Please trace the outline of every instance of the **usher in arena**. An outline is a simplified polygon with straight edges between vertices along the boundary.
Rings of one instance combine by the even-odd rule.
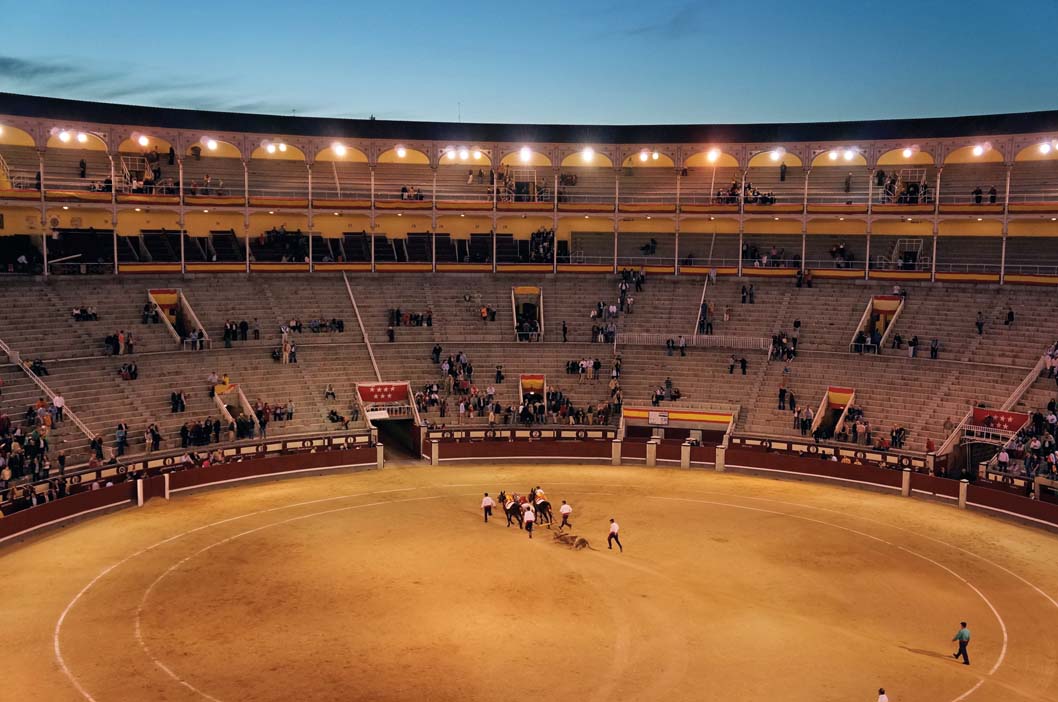
[[[866,700],[882,694],[902,702],[1039,702],[1058,699],[1058,624],[1056,399],[1058,252],[1058,113],[815,124],[580,127],[314,119],[132,107],[0,94],[0,544],[5,698],[103,702],[114,700],[480,700],[516,697],[597,700]]]

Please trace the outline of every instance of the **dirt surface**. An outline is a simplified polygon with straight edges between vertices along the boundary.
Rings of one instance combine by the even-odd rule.
[[[3,699],[216,701],[516,699],[837,702],[875,699],[877,687],[886,687],[893,702],[1012,702],[1057,700],[1058,536],[922,500],[829,486],[705,472],[584,466],[478,466],[411,468],[301,478],[173,497],[75,525],[0,551],[4,661]],[[482,491],[524,490],[541,484],[556,507],[565,498],[574,506],[573,533],[588,540],[587,549],[558,541],[540,524],[532,540],[497,514],[486,526],[478,508]],[[954,662],[950,640],[964,618],[972,628],[971,667]],[[606,550],[610,516],[619,520],[625,552]]]

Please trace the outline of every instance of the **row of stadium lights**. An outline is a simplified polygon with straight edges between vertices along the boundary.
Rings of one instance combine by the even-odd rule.
[[[482,159],[482,152],[478,149],[470,150],[465,147],[457,147],[448,146],[444,151],[446,157],[453,160],[457,157],[465,161],[472,157],[474,161]],[[65,129],[53,128],[50,133],[64,143],[74,140],[82,144],[88,142],[88,134],[84,132],[74,132]],[[841,147],[828,151],[829,160],[835,161],[840,158],[852,162],[859,150],[855,147]],[[288,147],[285,143],[265,140],[261,144],[269,154],[287,151]],[[1038,147],[1040,154],[1047,155],[1053,150],[1058,152],[1058,139],[1040,143]],[[639,160],[643,162],[660,159],[660,153],[655,150],[644,149],[639,152]],[[989,141],[973,146],[972,153],[975,157],[980,157],[993,148]],[[218,147],[218,141],[209,137],[202,137],[199,142],[210,151],[215,151]],[[588,163],[594,161],[595,151],[589,145],[581,151],[582,160]],[[528,146],[524,146],[519,149],[520,160],[527,163],[531,160],[532,152]],[[134,132],[133,137],[142,148],[150,144],[150,137]],[[348,150],[342,143],[334,142],[331,149],[340,157],[345,156]],[[784,148],[780,147],[769,152],[771,161],[779,161],[786,152]],[[903,148],[902,155],[905,159],[909,159],[920,150],[917,145]],[[708,162],[715,163],[723,153],[717,149],[710,149],[706,155]],[[406,146],[399,145],[394,149],[398,158],[405,158],[407,154]],[[4,133],[0,124],[0,136]]]

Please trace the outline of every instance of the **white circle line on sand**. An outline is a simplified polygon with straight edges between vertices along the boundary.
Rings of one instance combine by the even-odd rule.
[[[425,497],[383,501],[336,508],[292,517],[256,527],[224,538],[204,547],[174,563],[157,577],[144,592],[137,609],[135,620],[135,631],[137,640],[147,657],[160,669],[176,682],[212,702],[223,702],[217,698],[199,689],[180,677],[153,654],[142,635],[142,616],[151,593],[167,577],[189,561],[214,548],[267,529],[325,515],[377,506],[415,502],[440,499],[449,495],[435,495]],[[694,499],[656,496],[645,496],[649,499],[697,503],[765,513],[792,518],[848,532],[860,537],[866,538],[905,552],[935,565],[969,587],[984,601],[999,622],[1003,635],[1003,644],[1001,654],[988,675],[992,675],[1002,663],[1007,647],[1007,631],[1005,623],[997,610],[982,592],[965,578],[947,566],[903,546],[865,532],[824,521],[780,511],[721,502]],[[973,687],[956,698],[951,702],[960,702],[968,697],[984,683],[984,679],[980,677]],[[576,491],[580,494],[613,496],[613,493]]]
[[[1002,633],[1002,645],[1000,653],[995,663],[987,675],[992,676],[1001,665],[1005,657],[1008,645],[1008,632],[1004,621],[998,611],[985,594],[968,580],[950,568],[929,557],[918,553],[901,545],[890,542],[874,535],[851,528],[812,518],[780,511],[742,505],[733,505],[729,503],[688,498],[679,498],[656,496],[645,496],[649,499],[686,502],[728,507],[784,516],[827,526],[852,533],[893,547],[933,564],[944,570],[968,586],[985,604],[997,619]],[[983,677],[970,689],[955,698],[952,702],[960,702],[968,697],[984,683]]]
[[[965,548],[910,529],[862,516],[828,508],[767,498],[744,495],[738,495],[742,499],[758,501],[802,507],[808,509],[855,518],[859,520],[904,532],[931,541],[975,558],[1013,577],[1032,589],[1045,599],[1058,610],[1058,601],[1041,588],[1015,572],[987,558]],[[704,494],[728,495],[711,491],[700,491]]]
[[[189,561],[213,549],[248,535],[268,529],[319,516],[384,505],[441,499],[449,495],[432,495],[432,496],[375,502],[341,507],[288,518],[243,531],[210,544],[174,563],[157,577],[147,588],[142,596],[135,615],[135,636],[143,651],[154,664],[176,682],[212,702],[223,702],[217,698],[196,687],[179,676],[159,659],[149,648],[142,634],[142,616],[150,594],[166,577]]]
[[[166,538],[135,552],[104,569],[85,585],[66,606],[57,620],[53,634],[53,647],[56,661],[60,669],[77,691],[89,702],[98,702],[84,687],[70,669],[62,652],[61,643],[61,632],[66,619],[74,607],[95,584],[115,569],[143,554],[194,533],[239,520],[259,515],[292,508],[352,498],[411,491],[419,489],[412,487],[343,495],[317,499],[260,510],[215,521]]]
[[[143,554],[197,532],[239,520],[282,510],[352,498],[443,487],[471,487],[475,483],[452,485],[439,485],[391,489],[335,496],[277,506],[215,521],[166,538],[136,552],[105,568],[83,587],[66,606],[56,622],[53,637],[55,658],[60,669],[77,691],[89,702],[98,702],[84,687],[70,669],[63,655],[60,640],[62,628],[70,612],[89,590],[112,571]],[[728,497],[763,501],[828,512],[845,516],[854,516],[859,519],[916,535],[979,559],[1017,579],[1034,590],[1058,608],[1058,603],[1040,588],[1016,573],[986,558],[964,548],[950,544],[941,540],[886,523],[821,507],[794,502],[739,495],[729,495],[707,491],[700,491],[710,494],[718,494]],[[603,485],[593,483],[593,487],[607,487],[623,489],[637,486],[607,484]],[[981,680],[975,687],[952,702],[959,702],[979,687],[985,681]],[[550,485],[585,485],[584,481],[564,481]],[[776,512],[790,517],[797,516],[788,513]],[[732,504],[718,503],[730,507],[739,507]],[[476,483],[477,486],[490,487],[484,483]],[[836,526],[826,522],[819,523]]]

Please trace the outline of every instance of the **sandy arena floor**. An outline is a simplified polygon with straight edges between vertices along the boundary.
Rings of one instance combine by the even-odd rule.
[[[887,687],[892,702],[1010,702],[1058,700],[1058,537],[934,503],[829,486],[702,472],[584,466],[407,468],[305,478],[185,495],[85,522],[0,551],[3,635],[3,699],[82,701],[494,700],[498,699],[840,702],[874,700],[878,686]],[[545,527],[532,540],[499,517],[483,525],[478,507],[482,491],[525,490],[540,483],[556,506],[565,498],[574,506],[574,532],[590,540],[591,549],[577,551],[556,542]],[[950,640],[962,618],[970,622],[972,667],[954,662]],[[619,520],[625,553],[605,549],[608,517]]]

